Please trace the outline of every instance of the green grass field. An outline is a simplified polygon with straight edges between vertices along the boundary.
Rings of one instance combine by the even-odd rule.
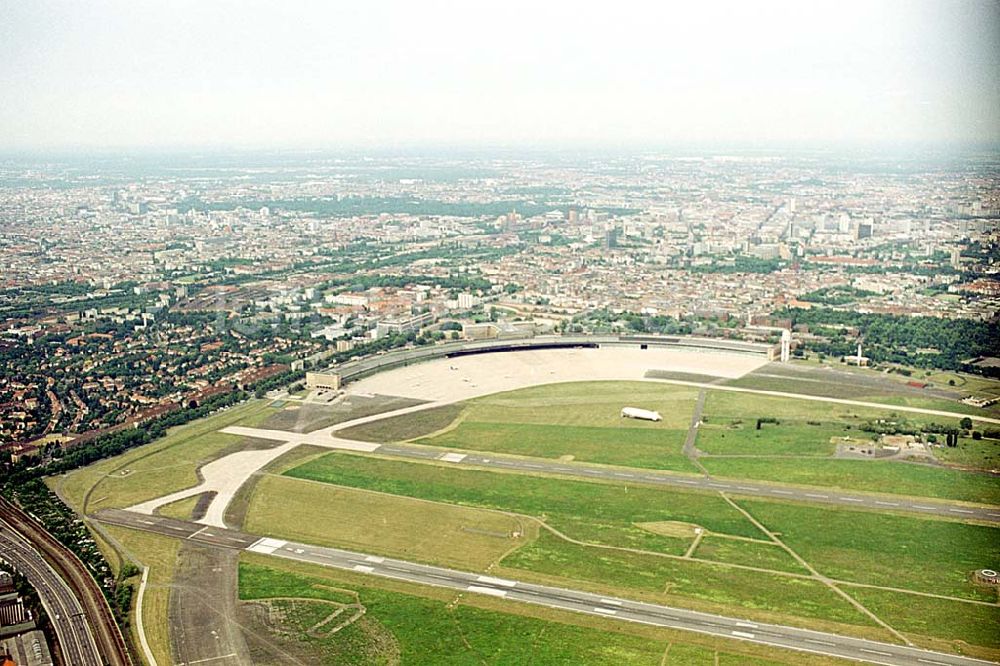
[[[698,389],[650,382],[603,381],[548,384],[483,397],[470,402],[465,417],[471,421],[506,423],[528,423],[616,428],[657,429],[687,429]],[[620,418],[620,411],[624,405],[659,411],[664,420],[657,423]]]
[[[165,437],[150,444],[71,472],[59,481],[60,491],[73,508],[83,512],[104,508],[126,506],[195,485],[198,479],[196,469],[206,463],[241,447],[244,438],[218,433],[219,429],[236,424],[251,426],[259,426],[276,411],[263,400],[253,400],[200,420],[171,429]]]
[[[842,489],[936,498],[993,504],[1000,503],[1000,486],[995,478],[981,473],[892,461],[832,459],[730,458],[705,457],[700,461],[713,476],[768,481],[777,483],[822,486]]]
[[[957,419],[951,419],[830,403],[718,391],[710,391],[704,411],[705,424],[699,430],[696,446],[708,455],[700,461],[713,476],[831,487],[854,490],[989,503],[1000,503],[1000,486],[989,476],[961,470],[910,464],[899,461],[833,459],[828,457],[836,450],[830,437],[848,437],[870,441],[873,435],[858,428],[868,420],[879,419],[902,421],[912,424],[931,423],[958,425]],[[991,448],[982,442],[975,442],[975,447],[964,445],[965,459],[984,464]],[[878,398],[883,402],[918,403],[921,399],[890,397]],[[964,455],[951,449],[941,455],[946,459],[957,463]],[[775,418],[779,423],[763,423],[760,430],[756,429],[757,418]],[[798,456],[780,458],[770,456]]]
[[[657,521],[676,521],[701,525],[714,532],[761,539],[765,536],[720,497],[639,487],[550,479],[345,455],[331,454],[286,472],[290,476],[432,500],[507,510],[542,517],[566,535],[587,543],[575,544],[543,530],[538,540],[503,559],[503,567],[563,578],[562,584],[583,581],[644,594],[665,603],[678,603],[718,611],[735,604],[740,609],[794,621],[796,616],[868,627],[864,617],[817,581],[789,578],[764,571],[741,571],[709,562],[658,557],[653,552],[682,555],[691,543],[691,538],[663,536],[637,525]],[[694,557],[783,571],[804,573],[786,552],[768,543],[739,541],[717,537],[707,539]],[[599,544],[653,551],[649,554],[598,548],[586,544]]]
[[[688,388],[642,382],[579,382],[540,386],[489,396],[458,405],[451,405],[354,427],[340,433],[343,437],[381,442],[418,439],[419,443],[436,446],[549,458],[562,457],[591,462],[696,473],[696,468],[681,452],[697,392]],[[620,418],[621,407],[628,405],[658,410],[665,419],[655,423]]]
[[[709,535],[700,542],[693,554],[696,558],[763,568],[771,570],[804,574],[808,572],[783,549],[776,545],[758,541],[749,541],[714,535]]]
[[[465,420],[454,429],[435,437],[418,440],[421,444],[470,450],[496,452],[543,458],[570,456],[575,460],[632,467],[649,468],[694,473],[698,470],[682,452],[686,430],[655,428],[648,429],[513,423],[503,423]]]
[[[718,390],[710,391],[705,406],[704,415],[709,423],[727,423],[734,419],[753,424],[757,418],[768,417],[800,423],[812,422],[856,426],[873,419],[904,420],[913,423],[932,423],[945,424],[957,427],[959,419],[918,414],[887,409],[865,407],[813,400],[768,396],[757,394]],[[892,404],[893,396],[876,397],[870,399],[876,402]]]
[[[325,664],[362,663],[394,663],[396,657],[401,663],[425,663],[435,655],[446,658],[453,663],[485,663],[506,664],[533,663],[656,664],[665,646],[639,637],[541,621],[463,605],[452,607],[443,601],[381,590],[375,584],[346,586],[341,583],[337,587],[354,591],[367,611],[362,619],[334,634],[321,638],[307,636],[304,630],[309,626],[300,626],[301,636],[311,643]],[[280,597],[346,602],[344,592],[331,591],[329,577],[316,578],[242,562],[240,569],[240,597],[245,600]],[[329,614],[328,608],[320,608],[320,614]]]
[[[124,528],[108,526],[105,530],[133,556],[149,567],[148,583],[144,594],[142,611],[144,632],[152,652],[159,664],[172,664],[169,630],[169,602],[170,586],[173,581],[180,541],[163,536]],[[139,644],[136,632],[136,624],[133,620],[129,626],[135,645]]]
[[[818,581],[784,576],[778,572],[807,573],[782,548],[762,541],[765,536],[719,498],[707,495],[619,485],[450,468],[442,465],[404,462],[330,453],[286,472],[289,476],[443,502],[500,509],[538,516],[581,544],[573,543],[542,529],[537,539],[501,560],[510,577],[530,578],[564,585],[585,584],[607,591],[621,590],[659,602],[717,611],[744,612],[761,619],[794,623],[800,621],[869,627],[869,620]],[[841,580],[974,600],[996,601],[996,595],[967,583],[967,574],[978,568],[1000,568],[998,528],[904,516],[778,502],[742,500],[738,503],[823,574]],[[710,530],[688,560],[659,557],[653,553],[682,554],[692,542],[690,526],[699,525]],[[917,622],[908,616],[904,599],[895,614],[904,624]],[[724,567],[725,562],[768,570],[748,571]],[[640,549],[651,553],[599,548],[590,544]]]
[[[639,548],[682,555],[692,539],[659,535],[637,527],[636,522],[677,521],[699,525],[713,532],[762,539],[766,537],[737,511],[717,496],[665,490],[640,486],[557,479],[489,471],[450,468],[445,466],[389,460],[333,453],[285,472],[288,476],[436,501],[516,512],[545,518],[548,523],[576,539],[615,546]]]
[[[891,389],[881,392],[870,386],[854,385],[840,381],[818,381],[808,378],[762,376],[750,375],[726,382],[727,386],[818,396],[921,408],[952,412],[974,416],[996,417],[997,413],[992,407],[984,409],[967,405],[959,401],[928,395],[912,395],[900,389]],[[925,377],[913,377],[923,381]]]
[[[523,543],[538,531],[535,525],[494,511],[431,502],[299,480],[287,477],[265,476],[255,486],[244,525],[246,531],[264,536],[275,536],[314,544],[340,547],[472,570],[484,570],[509,550]],[[517,538],[512,537],[515,532],[522,534]]]
[[[838,663],[832,659],[739,642],[621,622],[523,604],[506,603],[473,594],[456,597],[452,592],[250,555],[242,559],[239,578],[240,598],[245,601],[281,598],[297,602],[299,611],[286,618],[284,629],[298,631],[292,638],[307,645],[318,663],[331,664],[429,663],[510,665],[533,664],[555,664],[728,665],[803,664],[809,666]],[[334,605],[359,602],[366,610],[363,619],[328,636],[309,636],[305,630]]]
[[[937,459],[945,463],[962,467],[987,471],[1000,469],[1000,440],[994,439],[988,439],[974,440],[970,438],[963,437],[958,440],[957,446],[952,448],[944,446],[934,449],[934,454]]]
[[[876,589],[844,587],[847,592],[901,632],[922,637],[930,637],[943,640],[948,644],[934,647],[948,651],[968,652],[965,644],[987,648],[990,652],[977,653],[979,657],[996,660],[1000,657],[1000,632],[996,631],[1000,623],[1000,607],[958,602],[930,597],[923,597]]]
[[[755,428],[755,421],[732,424],[720,424],[708,423],[699,428],[696,445],[700,451],[713,455],[761,455],[814,456],[822,457],[832,455],[837,447],[830,439],[834,437],[862,437],[868,434],[831,425],[812,425],[801,423],[762,424],[760,431]]]
[[[383,443],[407,440],[431,434],[446,427],[459,417],[465,407],[461,404],[450,404],[398,416],[394,416],[368,423],[347,428],[338,432],[338,436],[350,439]]]
[[[512,574],[524,577],[523,570],[560,578],[584,581],[602,586],[609,590],[627,590],[645,593],[645,598],[666,604],[676,604],[714,610],[783,618],[785,622],[800,623],[802,618],[867,627],[873,625],[870,620],[819,581],[780,576],[771,573],[740,571],[704,562],[678,560],[618,551],[601,551],[565,542],[544,531],[537,541],[504,559],[502,566]]]
[[[246,509],[246,531],[474,570],[490,569],[504,575],[631,596],[673,605],[886,639],[889,635],[819,581],[805,578],[801,565],[717,494],[479,470],[302,449],[256,478],[235,503]],[[540,386],[368,424],[342,433],[386,442],[423,436],[421,444],[693,472],[680,449],[698,390],[646,382],[585,382]],[[842,405],[710,390],[696,446],[709,454],[701,460],[713,475],[1000,504],[1000,486],[993,477],[958,470],[889,462],[829,459],[832,436],[868,436],[856,427],[869,418],[892,418],[892,410],[871,410]],[[739,500],[744,507],[823,574],[838,579],[995,603],[997,593],[970,586],[966,575],[975,568],[1000,568],[998,528],[760,500]],[[452,608],[434,594],[402,595],[364,583],[357,591],[376,590],[370,632],[345,641],[306,637],[334,663],[379,661],[371,646],[394,645],[413,662],[435,645],[448,649],[453,638],[434,636],[445,624],[404,625],[405,614],[447,612],[441,620],[464,638],[455,663],[522,663],[526,653],[519,647],[495,651],[495,635],[529,636],[545,659],[594,663],[658,663],[667,649],[667,663],[752,663],[750,654],[718,652],[710,645],[660,642],[654,651],[632,634],[606,654],[576,634],[581,627],[509,615],[462,602]],[[173,430],[160,441],[61,477],[56,484],[77,510],[125,506],[196,484],[198,466],[240,448],[266,444],[216,432],[229,424],[270,426],[292,419],[301,426],[307,413],[274,409],[254,401]],[[998,647],[985,627],[996,625],[996,607],[846,585],[844,589],[929,647],[955,648],[959,640],[989,651]],[[145,605],[158,657],[170,652],[165,623],[154,618],[163,611],[173,566],[169,548],[134,531],[113,531],[134,554],[155,565]],[[302,631],[329,609],[329,602],[292,603],[277,609]],[[996,442],[968,442],[947,452],[949,462],[989,464]],[[659,410],[666,420],[658,424],[619,418],[625,404]],[[196,503],[193,498],[163,508],[167,515],[188,516]],[[688,559],[677,559],[692,547],[696,526],[707,531]],[[292,583],[287,571],[253,589]],[[753,429],[757,417],[775,417],[782,422]],[[538,519],[567,536],[561,538],[520,514]],[[316,593],[315,573],[305,587]],[[501,602],[477,599],[478,606]]]
[[[984,592],[967,581],[968,574],[979,568],[1000,568],[1000,528],[907,516],[756,500],[738,500],[739,504],[770,530],[780,533],[780,538],[822,573],[833,578],[964,598],[997,601],[996,591]]]
[[[198,503],[201,499],[202,495],[198,495],[169,503],[159,508],[156,512],[157,514],[182,520],[191,520]]]

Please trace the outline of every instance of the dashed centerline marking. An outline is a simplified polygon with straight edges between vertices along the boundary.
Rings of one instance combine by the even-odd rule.
[[[872,650],[865,648],[860,648],[860,651],[881,656],[892,656],[892,654],[887,652],[881,651]]]

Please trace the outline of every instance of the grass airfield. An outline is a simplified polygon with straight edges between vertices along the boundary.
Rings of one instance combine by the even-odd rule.
[[[477,470],[459,470],[442,463],[401,462],[373,456],[307,451],[300,447],[253,478],[234,516],[246,531],[686,607],[897,642],[899,634],[924,647],[999,659],[997,591],[973,586],[967,576],[973,568],[1000,567],[1000,532],[991,526],[640,486]],[[957,469],[900,462],[833,459],[831,437],[859,436],[858,425],[869,418],[902,418],[891,411],[709,390],[695,444],[702,455],[695,462],[682,451],[699,389],[662,383],[609,381],[549,384],[494,394],[339,431],[338,436],[373,441],[409,441],[439,447],[699,474],[698,462],[714,475],[998,503],[997,479]],[[536,663],[838,663],[831,659],[511,604],[472,595],[456,599],[440,591],[243,555],[239,591],[253,623],[253,602],[270,598],[295,642],[283,646],[318,663],[418,663],[427,650],[455,655],[455,662],[524,663],[525,655],[541,655]],[[174,430],[161,441],[52,481],[68,501],[81,511],[126,506],[195,484],[200,465],[242,448],[275,445],[216,432],[232,424],[281,428],[346,420],[351,414],[328,415],[318,406],[252,402]],[[170,663],[164,600],[175,580],[168,539],[111,527],[108,536],[151,567],[145,602],[147,634],[160,663]],[[334,604],[363,604],[372,623],[357,623],[331,634],[312,630]],[[988,461],[993,441],[963,440],[962,463]],[[627,405],[659,410],[665,421],[654,423],[620,419],[619,410]],[[194,498],[163,507],[162,514],[189,518],[198,502]],[[781,423],[752,428],[758,417],[776,417]],[[430,619],[423,625],[406,619],[418,611]],[[943,420],[907,413],[910,422]],[[886,629],[856,603],[898,633]]]

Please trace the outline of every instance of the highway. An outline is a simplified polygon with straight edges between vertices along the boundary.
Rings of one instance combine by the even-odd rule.
[[[74,666],[102,666],[104,663],[89,626],[82,605],[69,586],[43,557],[5,521],[0,520],[0,558],[25,576],[38,593],[43,606],[53,625],[65,662]]]
[[[611,619],[695,632],[862,662],[890,666],[972,666],[992,663],[966,657],[923,650],[916,648],[697,612],[590,593],[499,578],[332,548],[315,546],[277,539],[262,538],[237,531],[110,508],[99,512],[93,517],[100,521],[224,548],[230,548],[420,584],[593,615]]]
[[[558,475],[580,478],[648,484],[688,489],[724,492],[736,495],[839,505],[854,508],[878,511],[896,511],[994,523],[1000,523],[1000,507],[985,507],[923,498],[917,499],[902,496],[878,495],[812,487],[808,488],[711,477],[694,477],[633,468],[616,468],[575,462],[571,463],[535,458],[530,459],[478,454],[397,444],[379,446],[372,454],[423,460],[438,460],[456,465]]]

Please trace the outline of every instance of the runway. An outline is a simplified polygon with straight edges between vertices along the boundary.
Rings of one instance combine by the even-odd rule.
[[[892,495],[883,496],[815,487],[806,488],[715,477],[694,477],[633,468],[616,468],[575,462],[571,463],[535,458],[530,459],[468,453],[459,451],[395,444],[378,446],[372,453],[380,455],[421,460],[437,460],[463,466],[548,474],[580,478],[639,483],[686,489],[697,489],[713,492],[724,492],[735,495],[837,505],[860,509],[913,513],[965,520],[1000,523],[1000,507],[985,507],[923,498],[917,499]]]
[[[104,662],[93,637],[81,603],[69,586],[29,542],[24,539],[4,521],[0,519],[0,558],[26,577],[37,592],[44,608],[52,623],[66,663],[84,666],[102,666]]]
[[[343,550],[256,536],[232,530],[121,510],[103,510],[94,515],[95,519],[107,523],[156,533],[218,547],[247,551],[365,574],[451,589],[464,593],[478,594],[630,622],[688,631],[862,662],[890,666],[972,666],[992,663],[966,657],[820,632],[727,617],[572,590],[494,577]]]

